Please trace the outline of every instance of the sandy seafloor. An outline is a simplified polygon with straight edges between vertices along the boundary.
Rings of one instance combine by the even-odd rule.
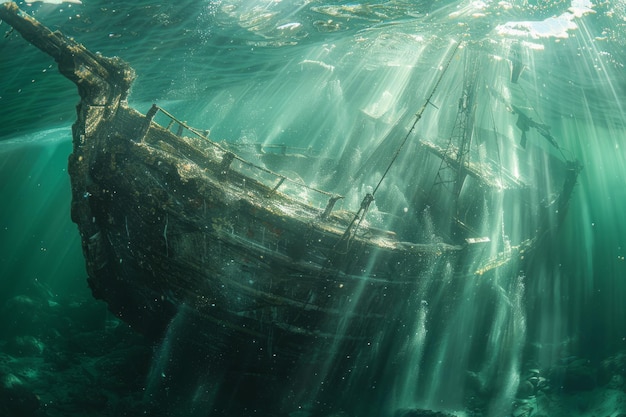
[[[421,85],[425,60],[434,69],[440,56],[411,56],[420,44],[461,38],[476,40],[492,57],[500,72],[513,42],[524,44],[524,69],[508,100],[520,99],[542,116],[565,150],[584,165],[561,236],[558,255],[540,277],[529,277],[521,298],[523,330],[500,344],[500,355],[516,363],[512,375],[516,389],[505,407],[493,408],[494,400],[473,368],[441,371],[418,379],[422,387],[432,385],[435,401],[404,401],[388,411],[390,416],[549,416],[614,417],[626,415],[626,220],[626,120],[625,33],[626,9],[622,1],[432,1],[346,2],[246,0],[187,0],[169,3],[84,0],[82,4],[19,3],[44,23],[107,55],[118,55],[130,62],[139,75],[129,102],[143,112],[155,101],[219,138],[245,142],[261,141],[305,147],[310,140],[315,147],[341,156],[343,141],[353,133],[355,117],[368,117],[381,135],[418,105],[402,92]],[[143,338],[108,312],[105,304],[93,299],[89,290],[76,226],[69,219],[70,191],[66,167],[77,95],[73,85],[58,75],[52,61],[0,24],[0,49],[0,416],[211,416],[211,403],[180,380],[167,389],[163,345]],[[444,380],[459,372],[465,374],[462,406],[445,404]],[[305,403],[301,409],[287,410],[285,416],[309,416],[311,408]],[[444,359],[466,349],[462,345],[445,348]],[[348,416],[348,411],[330,409],[321,415]],[[232,415],[266,415],[252,408]],[[508,352],[539,352],[531,359]],[[459,305],[469,315],[473,305]],[[368,401],[367,393],[354,402]],[[160,407],[165,402],[182,406]],[[155,384],[166,388],[152,392]]]

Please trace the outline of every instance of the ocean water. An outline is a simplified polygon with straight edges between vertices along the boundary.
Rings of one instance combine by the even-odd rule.
[[[536,122],[546,126],[560,145],[557,152],[535,131],[528,132],[528,147],[579,161],[584,165],[557,240],[542,262],[525,275],[516,273],[467,287],[459,298],[438,300],[447,312],[437,315],[438,304],[431,301],[405,313],[415,318],[414,338],[397,342],[409,351],[402,371],[371,382],[377,394],[336,391],[339,404],[360,403],[355,416],[399,416],[405,410],[425,409],[465,415],[616,415],[626,412],[626,82],[626,3],[620,0],[490,1],[443,1],[181,0],[176,2],[83,0],[81,5],[73,2],[17,2],[48,27],[74,38],[93,51],[125,59],[138,73],[128,103],[144,113],[154,102],[218,140],[309,148],[321,155],[341,160],[343,169],[332,179],[313,172],[305,179],[318,187],[335,187],[347,196],[346,208],[358,206],[362,192],[375,184],[397,143],[414,119],[456,43],[480,58],[477,70],[484,85],[477,100],[478,114],[486,130],[498,125],[498,134],[519,137],[512,106],[520,108]],[[66,168],[78,95],[74,85],[59,74],[53,61],[2,23],[0,27],[0,278],[0,414],[11,416],[211,415],[216,395],[241,399],[251,387],[232,384],[222,390],[210,375],[192,373],[175,341],[182,337],[175,320],[161,344],[146,340],[108,313],[105,305],[90,297],[77,227],[70,221],[70,186]],[[453,59],[414,135],[434,140],[450,134],[467,65],[460,55]],[[410,144],[388,175],[376,203],[381,210],[409,205],[399,189],[413,184],[416,168]],[[348,406],[315,409],[317,387],[310,386],[310,397],[282,415],[354,415]],[[531,395],[520,394],[535,368],[548,381]],[[245,407],[229,415],[266,415]],[[522,70],[516,83],[510,79],[514,66]],[[492,152],[495,143],[486,141],[484,152]]]

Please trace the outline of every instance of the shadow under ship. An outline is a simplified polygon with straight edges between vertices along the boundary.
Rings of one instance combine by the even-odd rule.
[[[104,300],[115,315],[143,333],[160,338],[182,310],[196,322],[191,338],[211,353],[241,357],[240,365],[257,372],[278,373],[302,363],[321,364],[355,349],[380,353],[407,331],[401,311],[416,311],[426,298],[419,284],[423,276],[453,276],[434,285],[455,285],[453,281],[483,277],[508,267],[515,274],[549,238],[565,213],[580,167],[576,161],[565,160],[550,164],[561,185],[546,198],[531,198],[534,188],[511,175],[486,171],[469,157],[474,104],[471,83],[465,83],[459,107],[459,136],[445,145],[423,140],[418,149],[438,161],[431,177],[439,186],[430,189],[428,203],[434,213],[438,206],[433,191],[449,189],[460,207],[463,203],[462,190],[471,182],[481,201],[490,201],[490,194],[509,195],[524,212],[512,224],[530,218],[534,227],[520,226],[529,232],[512,240],[497,241],[476,231],[472,223],[477,208],[444,210],[435,224],[446,224],[448,240],[416,242],[402,240],[397,233],[376,226],[366,218],[376,190],[366,194],[356,212],[334,208],[342,196],[308,186],[268,166],[250,162],[245,150],[211,140],[207,133],[190,127],[155,105],[145,115],[129,107],[127,98],[135,73],[122,59],[101,56],[57,32],[52,32],[11,2],[0,5],[0,17],[31,43],[55,59],[62,74],[77,85],[80,98],[73,130],[73,151],[68,160],[72,191],[72,220],[78,225],[91,289],[96,298]],[[532,128],[549,137],[549,131],[515,108],[519,128],[525,133]],[[283,151],[272,154],[273,165],[296,157],[296,165],[306,165],[306,157]],[[437,87],[438,82],[415,119],[416,124]],[[439,68],[439,82],[446,72]]]

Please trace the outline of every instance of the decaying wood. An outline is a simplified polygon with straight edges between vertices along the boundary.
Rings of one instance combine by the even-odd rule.
[[[200,138],[180,137],[127,106],[126,98],[135,72],[123,61],[95,55],[79,44],[49,30],[9,2],[2,6],[2,19],[16,28],[26,39],[57,60],[61,73],[78,85],[81,100],[73,129],[74,147],[69,163],[73,194],[72,218],[79,226],[91,286],[96,297],[105,299],[114,313],[146,333],[161,331],[181,306],[244,337],[267,338],[267,328],[283,335],[286,356],[296,356],[306,339],[315,339],[322,350],[336,345],[337,338],[353,341],[371,339],[380,329],[389,308],[387,299],[413,292],[425,270],[429,273],[458,258],[461,247],[443,244],[419,244],[399,242],[393,234],[364,226],[348,241],[344,235],[350,216],[313,207],[275,191],[282,182],[230,168],[229,152]]]

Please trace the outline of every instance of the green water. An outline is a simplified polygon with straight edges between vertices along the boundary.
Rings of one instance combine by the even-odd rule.
[[[518,134],[505,103],[524,106],[534,119],[549,126],[565,157],[579,159],[584,166],[556,245],[528,277],[504,277],[498,285],[504,295],[494,300],[481,300],[476,293],[468,294],[438,331],[423,319],[412,346],[418,353],[388,395],[402,407],[417,406],[413,399],[435,409],[438,402],[462,403],[459,372],[479,368],[503,386],[518,383],[509,377],[523,372],[523,350],[538,348],[537,365],[548,368],[567,357],[583,358],[595,366],[608,357],[626,349],[626,152],[625,4],[621,1],[496,2],[436,1],[349,2],[244,0],[155,2],[85,1],[81,4],[20,4],[46,25],[64,32],[93,50],[128,61],[138,74],[129,103],[144,113],[154,101],[197,128],[211,130],[212,137],[219,140],[312,147],[315,151],[344,161],[345,176],[330,179],[312,176],[314,185],[335,185],[349,196],[347,204],[359,204],[360,192],[374,181],[387,160],[377,153],[385,139],[397,137],[413,119],[453,41],[466,40],[474,52],[486,57],[479,72],[495,86],[478,100],[484,117],[503,127],[500,134]],[[51,59],[13,33],[0,38],[0,302],[6,303],[22,294],[58,302],[69,299],[91,303],[77,229],[69,218],[70,194],[66,163],[71,147],[71,128],[78,99],[74,85],[60,75]],[[415,133],[417,137],[435,138],[448,135],[463,73],[462,59],[453,60],[449,72]],[[510,84],[508,60],[512,43],[521,42],[524,69],[517,84]],[[410,186],[413,159],[404,155],[390,174],[390,183]],[[469,346],[482,345],[497,365],[473,365]],[[483,408],[499,410],[516,389],[505,387],[493,394],[493,403]],[[350,176],[349,172],[368,162],[371,176]],[[405,205],[387,182],[381,195]],[[529,136],[529,147],[549,149],[539,135]],[[422,363],[422,353],[442,363]],[[428,337],[440,339],[421,352]],[[490,322],[484,334],[476,323]],[[109,321],[102,306],[102,329]],[[15,330],[3,325],[8,337]],[[406,314],[427,314],[426,309]],[[10,29],[2,23],[0,34]]]

